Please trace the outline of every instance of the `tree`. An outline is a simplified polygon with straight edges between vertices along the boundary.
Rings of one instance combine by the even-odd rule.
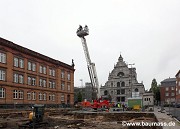
[[[77,98],[78,100],[78,102],[82,102],[82,96],[81,92],[78,92]]]
[[[150,91],[154,93],[156,93],[157,87],[157,83],[156,79],[153,79],[151,85]]]
[[[160,101],[160,89],[158,85],[157,86],[157,82],[155,78],[152,80],[150,91],[153,92],[154,96],[155,105],[156,104]]]

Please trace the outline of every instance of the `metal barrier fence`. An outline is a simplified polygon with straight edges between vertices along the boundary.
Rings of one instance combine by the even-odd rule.
[[[180,121],[180,108],[176,106],[168,105],[170,106],[164,107],[168,115],[172,115],[171,116],[176,118],[176,119]]]

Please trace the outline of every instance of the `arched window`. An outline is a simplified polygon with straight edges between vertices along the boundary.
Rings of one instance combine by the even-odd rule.
[[[138,89],[136,87],[135,92],[138,92]]]
[[[120,82],[117,82],[117,87],[120,87]]]
[[[113,87],[113,82],[111,82],[111,87]]]
[[[121,82],[121,86],[124,87],[125,86],[125,82]]]
[[[108,95],[108,91],[106,89],[104,92],[104,95]]]
[[[117,90],[117,95],[121,94],[120,93],[120,90]]]
[[[121,77],[124,76],[124,73],[122,72],[120,72],[116,75]]]
[[[121,89],[121,94],[125,94],[125,89]]]

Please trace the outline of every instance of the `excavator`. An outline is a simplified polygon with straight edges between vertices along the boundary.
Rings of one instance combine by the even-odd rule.
[[[36,104],[31,108],[33,109],[31,113],[29,115],[29,121],[21,124],[17,126],[19,126],[19,129],[24,128],[22,129],[29,128],[33,128],[33,129],[37,128],[42,127],[48,124],[48,123],[43,121],[44,113],[45,106],[41,104]]]

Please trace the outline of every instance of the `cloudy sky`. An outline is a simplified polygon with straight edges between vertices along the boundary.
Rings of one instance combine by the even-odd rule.
[[[91,59],[96,65],[97,72],[100,84],[104,85],[108,78],[108,75],[112,70],[117,61],[120,54],[120,52],[127,63],[135,63],[134,67],[136,67],[138,79],[139,82],[143,81],[146,89],[149,89],[153,78],[156,78],[158,84],[164,79],[170,77],[175,77],[175,75],[180,68],[180,0],[0,0],[0,37],[4,38],[25,47],[66,63],[71,65],[71,60],[74,59],[75,65],[75,86],[80,86],[82,78],[84,83],[89,81],[89,77],[84,53],[80,38],[76,37],[76,31],[79,25],[88,25],[90,30],[90,35],[86,37]]]

